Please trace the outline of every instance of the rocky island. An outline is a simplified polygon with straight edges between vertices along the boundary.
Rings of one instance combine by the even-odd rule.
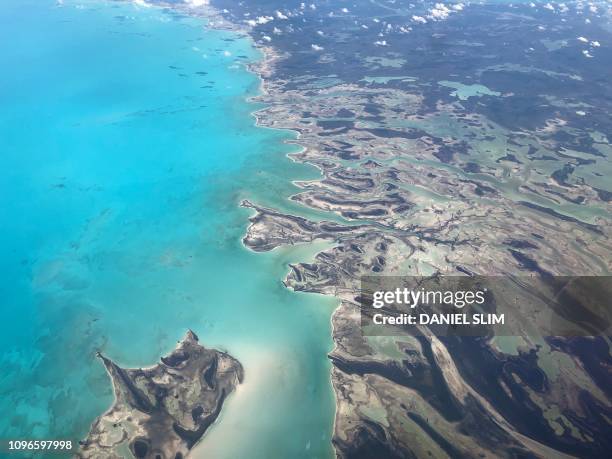
[[[161,358],[161,362],[149,368],[128,369],[122,368],[102,354],[98,354],[108,373],[113,385],[115,400],[111,408],[95,420],[86,439],[81,442],[77,457],[97,459],[102,457],[110,459],[127,457],[163,459],[180,459],[184,457],[218,417],[226,398],[243,380],[243,368],[238,361],[226,353],[206,348],[199,344],[197,335],[190,330],[171,353]]]

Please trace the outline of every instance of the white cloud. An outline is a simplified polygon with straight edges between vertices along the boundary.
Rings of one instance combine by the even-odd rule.
[[[437,2],[433,7],[428,10],[428,13],[425,17],[430,20],[435,21],[439,21],[446,20],[450,14],[462,11],[465,6],[463,3],[458,3],[448,6],[443,3]]]
[[[206,5],[210,4],[208,0],[186,0],[186,2],[189,6],[193,7],[197,7]]]
[[[315,51],[321,51],[325,49],[321,46],[315,44],[311,44],[311,48]]]
[[[590,45],[593,47],[600,47],[601,45],[599,41],[591,41]]]
[[[246,21],[248,25],[249,25],[253,27],[257,25],[262,25],[274,20],[274,17],[270,16],[260,16],[255,19],[251,19]]]
[[[582,52],[584,56],[588,58],[592,58],[593,57],[588,50],[583,50]]]
[[[424,17],[415,15],[412,16],[412,21],[419,23],[426,24],[427,22],[427,21]]]
[[[380,46],[386,46],[389,44],[385,41],[387,40],[381,40],[374,42],[375,45]]]
[[[289,18],[282,12],[278,10],[275,13],[277,18],[283,20],[285,20]]]
[[[589,40],[586,38],[582,36],[579,36],[578,38],[577,36],[577,40],[584,43],[588,43]]]
[[[263,40],[267,42],[271,42],[272,38],[270,36],[264,35],[262,38]]]
[[[433,8],[429,9],[429,13],[427,16],[428,19],[433,19],[434,21],[443,20],[447,18],[451,12],[444,4],[440,3],[436,3]]]

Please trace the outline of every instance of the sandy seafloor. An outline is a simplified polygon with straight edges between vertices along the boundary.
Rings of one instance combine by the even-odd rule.
[[[296,191],[290,180],[316,178],[317,170],[287,160],[289,133],[255,127],[252,111],[258,107],[246,100],[258,90],[258,78],[245,69],[244,62],[260,58],[249,41],[231,32],[207,30],[201,19],[181,17],[166,10],[116,2],[87,1],[7,0],[0,11],[0,50],[4,70],[0,74],[0,286],[2,315],[0,396],[0,438],[83,438],[95,416],[103,412],[112,402],[111,386],[95,353],[98,349],[124,366],[148,366],[170,350],[190,326],[204,345],[227,350],[245,365],[246,381],[228,401],[219,420],[195,451],[192,457],[332,457],[330,438],[335,409],[326,354],[331,349],[330,318],[335,299],[290,292],[281,283],[291,261],[306,261],[322,248],[319,244],[255,255],[240,244],[250,213],[238,205],[244,197],[280,209],[288,209],[287,197]]]

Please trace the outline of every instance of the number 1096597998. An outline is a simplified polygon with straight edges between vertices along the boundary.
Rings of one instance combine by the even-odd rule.
[[[71,440],[36,440],[20,439],[18,440],[5,440],[0,442],[0,451],[8,452],[29,451],[71,451],[75,446],[75,442]]]

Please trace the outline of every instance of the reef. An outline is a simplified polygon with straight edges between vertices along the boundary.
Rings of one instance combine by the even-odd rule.
[[[118,459],[130,454],[137,458],[178,459],[186,457],[191,448],[198,442],[218,417],[226,399],[243,380],[243,368],[238,361],[226,353],[206,348],[199,344],[197,335],[189,330],[176,348],[156,365],[148,368],[123,368],[102,354],[98,354],[112,382],[115,399],[110,409],[94,421],[86,439],[80,442],[80,447],[76,457]]]

